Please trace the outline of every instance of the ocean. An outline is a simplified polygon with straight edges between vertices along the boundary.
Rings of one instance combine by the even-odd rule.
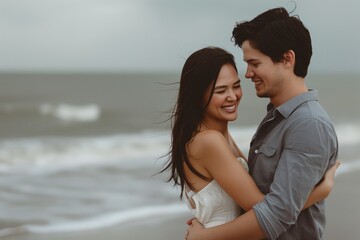
[[[124,223],[140,221],[145,218],[160,215],[164,217],[188,212],[187,206],[179,199],[179,190],[166,182],[167,174],[156,174],[161,168],[166,159],[164,156],[169,148],[170,113],[177,96],[179,73],[76,74],[72,73],[1,73],[0,78],[0,233],[0,238],[23,233],[34,233],[38,234],[61,233],[100,229]],[[308,76],[308,87],[318,89],[321,103],[328,111],[334,122],[340,145],[339,157],[342,163],[336,176],[347,175],[360,170],[360,158],[357,151],[360,147],[360,93],[360,74],[314,74]],[[242,81],[243,97],[239,108],[239,118],[229,127],[240,148],[247,153],[251,137],[265,113],[267,100],[257,98],[252,83],[241,76]]]

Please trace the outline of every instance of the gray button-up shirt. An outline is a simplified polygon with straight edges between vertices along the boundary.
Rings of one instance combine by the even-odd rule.
[[[262,228],[269,239],[322,239],[325,225],[325,209],[324,200],[302,211],[308,196],[316,184],[320,182],[326,170],[335,163],[338,153],[338,143],[336,133],[328,115],[319,103],[316,90],[311,90],[293,98],[276,108],[269,104],[268,113],[258,128],[251,142],[249,153],[249,163],[250,173],[262,193],[266,194],[264,200],[254,206],[253,209]]]

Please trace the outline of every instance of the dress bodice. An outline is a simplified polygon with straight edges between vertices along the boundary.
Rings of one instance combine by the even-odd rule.
[[[202,223],[205,228],[213,227],[214,226],[223,224],[230,221],[234,219],[240,215],[242,210],[238,205],[221,187],[216,181],[217,180],[212,180],[211,182],[198,192],[194,192],[189,190],[186,193],[187,196],[186,201],[188,206],[197,219]],[[242,158],[238,158],[238,159],[246,170],[248,170],[247,162]],[[194,206],[195,208],[191,207]]]

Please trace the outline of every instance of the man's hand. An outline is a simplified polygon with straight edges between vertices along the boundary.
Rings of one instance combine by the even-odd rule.
[[[185,239],[188,240],[205,240],[205,229],[201,223],[195,218],[188,220],[187,223],[189,225],[187,229],[187,233]]]

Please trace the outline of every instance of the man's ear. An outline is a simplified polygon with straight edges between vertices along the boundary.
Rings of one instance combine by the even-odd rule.
[[[283,55],[283,62],[286,68],[287,67],[294,67],[295,65],[295,52],[293,50],[290,50],[286,51]]]

